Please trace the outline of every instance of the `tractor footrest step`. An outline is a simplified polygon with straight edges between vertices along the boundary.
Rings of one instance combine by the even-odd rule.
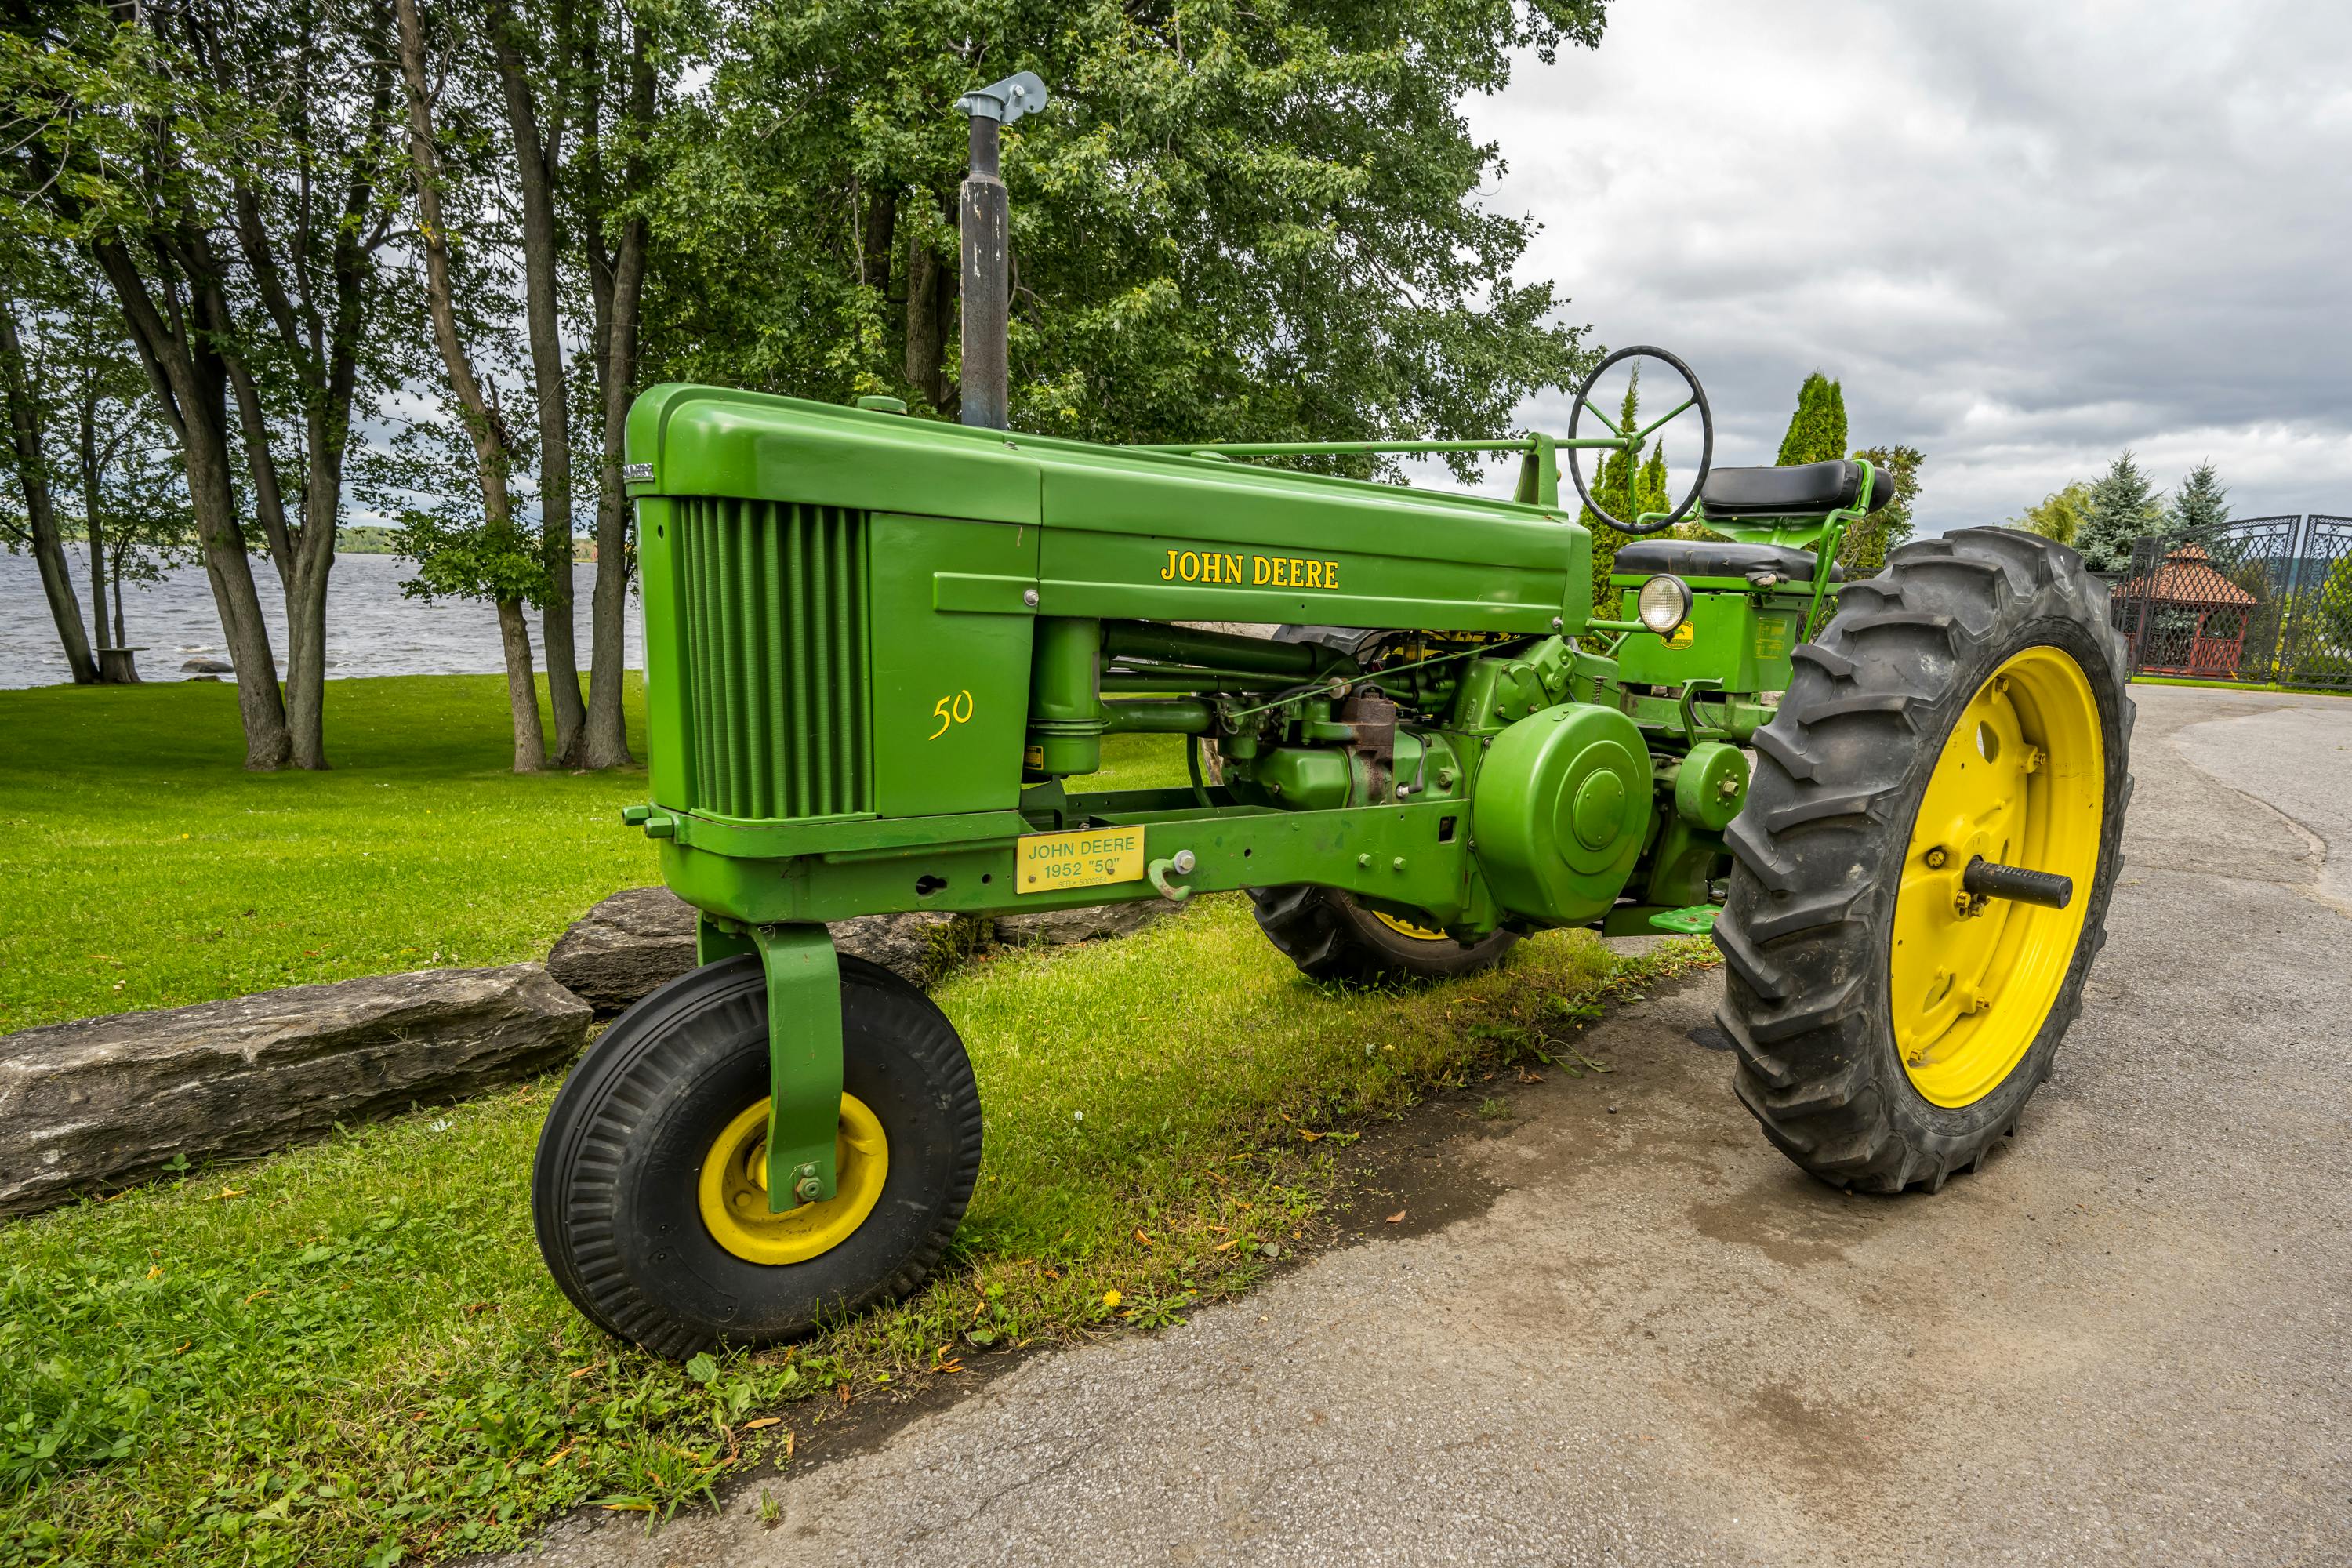
[[[1650,917],[1649,924],[1664,931],[1691,935],[1701,935],[1711,931],[1720,907],[1710,904],[1687,907],[1657,912]]]

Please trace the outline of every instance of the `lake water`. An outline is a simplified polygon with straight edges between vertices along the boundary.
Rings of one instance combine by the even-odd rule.
[[[328,679],[391,675],[499,672],[504,668],[495,611],[488,604],[447,599],[430,604],[403,597],[399,584],[415,571],[405,557],[353,554],[338,556],[330,579],[327,613]],[[146,650],[137,656],[141,675],[148,680],[186,679],[181,666],[190,659],[226,660],[224,639],[208,581],[201,565],[191,565],[150,586],[125,585],[123,600],[127,641]],[[63,683],[69,678],[31,556],[0,552],[0,689]],[[272,563],[256,555],[251,565],[281,676],[287,649],[281,590]],[[584,674],[590,646],[589,603],[594,567],[582,563],[574,570],[577,653]],[[642,668],[642,621],[634,586],[625,622],[625,664]],[[67,553],[88,625],[87,559],[68,542]],[[534,658],[540,659],[539,615],[530,614]]]

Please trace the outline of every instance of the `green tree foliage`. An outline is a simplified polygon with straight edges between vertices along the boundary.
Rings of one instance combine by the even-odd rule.
[[[1850,577],[1874,574],[1883,567],[1889,553],[1910,538],[1915,527],[1915,510],[1921,486],[1918,472],[1925,456],[1917,447],[1896,445],[1864,448],[1853,453],[1855,458],[1869,461],[1878,472],[1877,484],[1882,485],[1891,477],[1895,486],[1895,499],[1848,532],[1840,548],[1838,560]]]
[[[2299,672],[2304,679],[2327,678],[2339,680],[2352,666],[2352,554],[2334,562],[2324,577],[2316,607],[2321,631],[2317,646],[2312,648]]]
[[[2094,572],[2118,572],[2129,568],[2133,542],[2142,536],[2165,532],[2163,501],[2137,463],[2134,454],[2127,448],[2117,456],[2107,473],[2092,486],[2088,504],[2073,545]]]
[[[2228,524],[2231,516],[2226,489],[2220,484],[2214,465],[2209,460],[2203,461],[2183,479],[2165,510],[2165,532],[2171,538],[2196,537],[2209,534]]]
[[[1816,371],[1809,375],[1801,387],[1797,405],[1775,460],[1776,466],[1789,466],[1845,458],[1848,429],[1841,384]]]
[[[2088,481],[2073,481],[2007,521],[2009,527],[2030,532],[2071,546],[2074,542],[2089,509],[2093,486]]]
[[[1514,59],[1598,42],[1601,0],[1301,0],[1268,8],[1217,0],[1139,5],[1015,0],[981,14],[945,0],[851,0],[838,6],[761,6],[734,21],[706,107],[681,116],[662,138],[667,173],[650,200],[659,265],[648,281],[646,352],[655,375],[711,379],[835,400],[883,392],[950,416],[958,406],[955,204],[967,157],[965,122],[949,110],[959,93],[1021,68],[1039,72],[1055,101],[1003,135],[1013,215],[1013,423],[1018,427],[1098,439],[1471,437],[1498,434],[1529,390],[1570,383],[1584,361],[1552,286],[1514,279],[1535,224],[1480,208],[1475,194],[1500,171],[1495,150],[1474,140],[1456,106],[1465,93],[1502,88]]]

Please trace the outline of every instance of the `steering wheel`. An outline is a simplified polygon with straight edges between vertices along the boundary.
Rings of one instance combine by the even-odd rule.
[[[1665,519],[1643,527],[1609,515],[1595,502],[1580,468],[1580,449],[1571,445],[1565,447],[1570,474],[1584,507],[1598,520],[1622,533],[1638,538],[1660,532],[1684,519],[1695,506],[1711,467],[1713,435],[1711,410],[1701,384],[1690,368],[1676,355],[1654,346],[1634,345],[1612,353],[1593,370],[1576,392],[1566,439],[1574,442],[1582,414],[1589,409],[1616,439],[1615,444],[1630,461],[1639,463],[1643,445],[1662,427],[1695,405],[1702,423],[1702,450],[1698,468],[1687,494]],[[1622,431],[1588,399],[1603,374],[1621,361],[1644,356],[1663,361],[1682,377],[1689,390],[1690,397],[1662,417],[1635,431]]]

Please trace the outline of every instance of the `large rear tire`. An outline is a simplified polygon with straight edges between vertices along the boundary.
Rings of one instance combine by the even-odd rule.
[[[1953,1171],[1978,1167],[2046,1077],[2105,936],[2105,915],[2119,868],[2131,721],[2120,640],[2107,624],[2105,593],[2070,550],[2029,534],[1981,528],[1904,546],[1879,576],[1844,586],[1837,613],[1816,641],[1797,647],[1792,679],[1773,721],[1756,736],[1758,763],[1747,805],[1726,836],[1736,860],[1728,901],[1714,930],[1727,969],[1719,1021],[1738,1049],[1735,1088],[1770,1141],[1806,1171],[1837,1186],[1878,1193],[1939,1187]],[[1958,879],[1977,858],[2071,877],[2074,897],[2065,910],[1965,897]]]
[[[1498,930],[1465,945],[1444,932],[1371,909],[1348,893],[1318,886],[1290,885],[1250,890],[1255,918],[1267,938],[1306,974],[1315,980],[1368,985],[1454,977],[1485,970],[1500,962],[1517,939],[1511,931]]]
[[[771,1216],[763,1186],[769,1052],[767,994],[760,960],[743,955],[702,967],[652,993],[622,1016],[575,1068],[552,1104],[534,1163],[532,1202],[537,1240],[558,1284],[583,1314],[609,1332],[662,1356],[681,1360],[720,1342],[751,1346],[803,1335],[826,1319],[906,1296],[919,1285],[950,1241],[972,1192],[981,1157],[982,1115],[975,1082],[960,1037],[939,1009],[917,989],[879,966],[842,955],[843,1107],[837,1196]]]

